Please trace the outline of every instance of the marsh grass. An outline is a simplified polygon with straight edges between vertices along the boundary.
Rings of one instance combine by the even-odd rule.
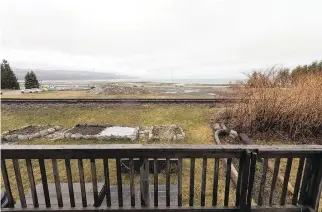
[[[222,117],[233,120],[235,128],[239,131],[244,131],[252,133],[265,133],[269,132],[273,133],[278,132],[282,135],[293,140],[300,140],[305,141],[311,138],[317,138],[322,136],[322,74],[318,73],[299,76],[291,82],[287,84],[282,84],[277,80],[278,73],[275,69],[253,75],[245,82],[243,87],[239,87],[239,92],[243,98],[242,102],[226,110]]]

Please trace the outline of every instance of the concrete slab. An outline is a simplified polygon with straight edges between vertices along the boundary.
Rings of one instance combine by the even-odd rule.
[[[115,126],[111,127],[108,127],[102,131],[99,135],[99,137],[106,137],[122,139],[127,139],[136,140],[138,136],[138,128],[130,127]]]

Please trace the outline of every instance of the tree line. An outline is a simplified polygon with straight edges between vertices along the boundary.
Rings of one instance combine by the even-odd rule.
[[[315,61],[310,64],[306,65],[300,65],[292,69],[288,68],[282,68],[275,66],[265,70],[255,70],[248,74],[247,75],[248,78],[244,86],[251,87],[275,87],[277,86],[282,87],[286,87],[298,82],[301,81],[302,77],[314,74],[322,74],[322,60],[319,61]]]
[[[9,64],[6,60],[2,60],[1,67],[1,89],[16,89],[14,90],[20,89],[20,84],[19,86],[18,80],[15,74],[11,68]],[[25,88],[28,89],[35,88],[39,88],[39,82],[36,75],[32,70],[25,75]]]

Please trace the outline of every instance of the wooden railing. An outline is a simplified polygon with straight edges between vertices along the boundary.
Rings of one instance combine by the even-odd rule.
[[[317,145],[281,146],[261,146],[251,145],[247,146],[189,145],[130,145],[65,145],[61,146],[17,145],[2,145],[1,155],[2,189],[6,191],[10,199],[15,199],[15,204],[3,211],[29,211],[50,210],[77,211],[106,210],[117,211],[151,210],[162,211],[172,210],[181,211],[185,210],[240,211],[317,211],[320,199],[322,183],[322,147]],[[236,167],[238,173],[236,186],[232,182],[232,166]],[[160,194],[160,183],[165,183],[165,201],[162,203]],[[157,168],[160,163],[159,159],[165,160],[165,169],[161,171]],[[134,165],[135,161],[139,161],[141,166],[139,173],[135,172]],[[68,185],[68,196],[63,195],[62,183]],[[112,185],[117,188],[117,200],[113,201]],[[76,182],[80,189],[80,195],[81,201],[77,199],[75,187]],[[292,178],[295,190],[289,193],[288,186]],[[91,182],[92,197],[90,199],[86,182]],[[127,172],[123,170],[123,158],[128,160]],[[49,184],[52,180],[54,184],[55,192],[53,197]],[[274,160],[274,171],[270,172],[267,166]],[[153,172],[149,174],[149,162],[153,159]],[[278,176],[283,171],[284,180],[279,185]],[[125,186],[129,184],[129,196],[124,196]],[[170,164],[170,160],[178,160],[174,167]],[[39,190],[37,184],[41,184],[41,193]],[[224,159],[227,166],[222,166]],[[140,195],[139,202],[136,195]]]

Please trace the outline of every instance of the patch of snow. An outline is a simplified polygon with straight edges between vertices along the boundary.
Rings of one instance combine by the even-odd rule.
[[[137,128],[129,127],[125,127],[115,126],[113,127],[108,127],[102,131],[99,135],[101,137],[107,137],[124,138],[128,138],[132,140],[135,140],[137,137],[138,130]]]

